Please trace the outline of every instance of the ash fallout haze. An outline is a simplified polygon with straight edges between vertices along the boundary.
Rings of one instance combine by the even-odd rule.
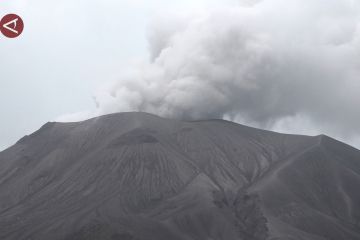
[[[148,0],[83,0],[73,1],[35,0],[0,1],[0,17],[10,14],[21,17],[24,27],[22,33],[13,38],[0,37],[0,240],[11,240],[89,240],[360,240],[360,234],[360,92],[360,0],[186,0],[182,1]]]

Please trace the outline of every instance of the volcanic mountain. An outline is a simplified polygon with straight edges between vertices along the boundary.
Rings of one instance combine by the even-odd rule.
[[[0,240],[209,240],[360,240],[360,151],[350,146],[323,135],[311,137],[307,136],[283,134],[252,128],[222,120],[186,121],[171,120],[144,113],[120,113],[100,117],[77,123],[48,123],[36,132],[19,140],[15,145],[0,153]]]

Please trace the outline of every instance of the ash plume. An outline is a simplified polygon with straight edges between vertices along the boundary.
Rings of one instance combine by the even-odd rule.
[[[235,7],[214,9],[210,12],[179,16],[171,14],[154,20],[148,29],[149,59],[119,69],[122,75],[117,81],[99,91],[96,95],[97,111],[80,114],[84,118],[109,113],[127,111],[144,111],[171,118],[192,119],[227,118],[269,128],[282,128],[284,122],[301,124],[301,119],[306,119],[311,125],[324,131],[328,129],[342,136],[357,136],[360,132],[358,125],[360,121],[360,112],[355,104],[360,103],[360,5],[357,1],[343,0],[317,0],[313,1],[291,0],[265,0],[252,4],[248,1]]]

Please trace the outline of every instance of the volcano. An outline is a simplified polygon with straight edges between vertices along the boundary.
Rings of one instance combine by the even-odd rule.
[[[309,136],[282,134],[253,128],[222,120],[183,121],[167,119],[145,113],[117,113],[75,123],[47,123],[36,132],[19,140],[15,145],[0,153],[0,239],[7,240],[209,240],[360,240],[360,151],[327,136]]]

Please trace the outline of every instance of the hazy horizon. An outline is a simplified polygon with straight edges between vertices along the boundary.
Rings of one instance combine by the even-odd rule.
[[[46,122],[56,120],[67,121],[80,120],[109,113],[128,111],[144,111],[167,117],[182,119],[217,118],[230,120],[247,125],[281,132],[314,135],[323,133],[360,148],[360,113],[358,109],[360,85],[359,77],[360,69],[360,3],[352,0],[310,1],[291,0],[235,1],[166,1],[162,0],[150,1],[143,0],[131,1],[49,1],[41,0],[30,3],[24,0],[0,2],[0,16],[12,12],[19,14],[25,21],[25,30],[18,39],[0,38],[1,66],[0,85],[0,105],[2,112],[0,150],[7,148],[23,136],[34,131]]]

